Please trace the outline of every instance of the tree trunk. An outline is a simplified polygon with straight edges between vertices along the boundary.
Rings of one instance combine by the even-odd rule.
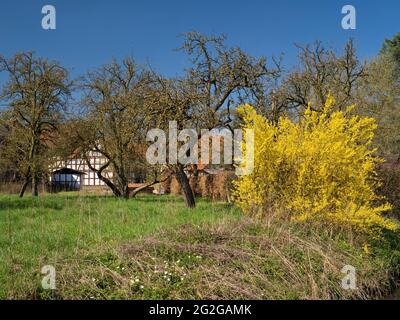
[[[110,181],[110,180],[103,176],[102,175],[102,171],[98,171],[97,174],[98,178],[106,184],[112,191],[114,195],[114,196],[118,197],[122,197],[123,195],[119,189],[117,188],[115,184]]]
[[[154,181],[156,182],[149,183],[137,188],[132,191],[128,191],[129,197],[134,198],[137,194],[146,189],[152,186],[157,183],[159,183],[159,181]]]
[[[139,187],[130,192],[129,193],[129,197],[131,198],[135,198],[137,194],[149,187],[151,185],[145,185],[141,187]]]
[[[184,169],[182,165],[178,165],[177,168],[176,173],[175,171],[176,178],[181,187],[183,194],[186,206],[189,208],[195,208],[195,200],[193,192],[191,187],[189,183],[189,180],[186,175],[184,171]]]
[[[131,191],[132,190],[128,190],[129,196],[129,197],[134,198],[137,194],[146,189],[156,184],[162,183],[169,179],[169,176],[168,176],[163,179],[158,180],[156,179],[150,183],[146,184]]]
[[[19,193],[19,197],[22,198],[24,195],[27,187],[29,183],[29,178],[26,178],[21,188]]]
[[[120,197],[124,195],[121,192],[113,182],[101,174],[110,164],[110,163],[109,159],[103,166],[98,169],[94,168],[87,157],[85,156],[84,158],[86,163],[90,169],[91,170],[96,173],[97,177],[107,185],[112,191],[115,197]]]
[[[34,175],[36,174],[32,175],[32,196],[37,197],[38,195],[38,180],[36,175]]]
[[[194,177],[198,177],[199,175],[198,165],[196,164],[194,164],[193,167],[193,175]]]
[[[124,188],[123,196],[125,199],[129,199],[129,193],[130,195],[129,187],[127,184]]]

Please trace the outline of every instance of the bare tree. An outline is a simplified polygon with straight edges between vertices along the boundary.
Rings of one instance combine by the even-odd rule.
[[[158,76],[159,90],[154,94],[158,97],[154,100],[155,108],[166,126],[168,121],[177,121],[178,129],[189,128],[197,129],[200,137],[200,129],[227,128],[232,129],[232,125],[234,110],[237,105],[246,101],[251,102],[260,88],[279,74],[279,68],[268,68],[265,58],[253,58],[238,47],[227,47],[224,36],[207,36],[194,32],[190,32],[185,35],[185,40],[181,49],[190,57],[191,67],[187,69],[183,77],[172,79],[165,79]],[[195,200],[185,172],[185,165],[177,164],[172,169],[183,191],[186,205],[191,208],[195,207]]]
[[[277,90],[273,92],[273,96],[276,108],[283,112],[288,112],[293,111],[300,114],[307,108],[310,102],[311,107],[324,106],[327,96],[331,94],[335,97],[337,109],[341,109],[355,102],[355,92],[362,79],[367,76],[365,64],[360,62],[357,58],[353,40],[350,39],[345,46],[343,53],[339,56],[332,50],[326,48],[318,40],[314,45],[298,46],[299,52],[299,66],[289,72],[287,76],[283,78]]]
[[[24,180],[20,193],[21,198],[24,194],[30,180],[32,187],[32,196],[38,196],[38,181],[46,170],[46,151],[55,131],[62,120],[67,100],[71,93],[72,84],[69,78],[68,73],[59,63],[41,58],[35,58],[32,52],[19,53],[10,59],[0,56],[0,71],[8,74],[8,81],[3,87],[1,98],[6,105],[7,123],[9,130],[9,135],[6,143],[7,155],[15,159],[20,174]]]
[[[79,142],[81,153],[90,169],[111,189],[116,197],[129,198],[129,182],[133,172],[146,172],[148,168],[145,157],[146,150],[145,145],[147,131],[150,125],[150,119],[144,107],[144,101],[147,87],[150,83],[150,74],[139,68],[131,58],[126,58],[120,63],[115,61],[87,74],[81,85],[85,93],[82,103],[87,109],[85,114],[76,127],[76,133]],[[100,168],[89,162],[88,156],[92,152],[98,152],[108,160]],[[146,187],[159,182],[158,177],[150,173],[153,179]],[[112,177],[106,174],[112,171]],[[134,195],[139,191],[134,191]]]

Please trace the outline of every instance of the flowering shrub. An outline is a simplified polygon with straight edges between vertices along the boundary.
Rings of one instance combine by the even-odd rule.
[[[381,216],[382,212],[390,210],[391,204],[375,205],[379,199],[374,190],[379,184],[375,171],[376,163],[383,161],[373,156],[375,150],[370,146],[377,126],[373,118],[350,116],[351,107],[345,111],[332,112],[331,107],[335,102],[330,96],[321,112],[316,112],[308,108],[301,120],[296,123],[287,118],[281,118],[278,127],[259,114],[250,105],[240,106],[239,111],[244,120],[245,127],[254,130],[254,171],[249,175],[239,177],[235,182],[234,200],[247,214],[260,217],[273,214],[286,215],[297,221],[319,221],[333,226],[358,231],[378,238],[384,229],[393,230],[397,227],[391,220]],[[246,154],[246,145],[242,144],[242,151]]]

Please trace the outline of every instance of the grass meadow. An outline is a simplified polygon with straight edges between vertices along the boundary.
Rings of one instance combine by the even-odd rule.
[[[44,195],[37,198],[0,195],[0,298],[5,299],[240,299],[305,299],[378,298],[386,296],[392,290],[398,269],[400,257],[398,237],[374,247],[367,253],[360,247],[352,245],[339,235],[333,238],[328,234],[311,228],[304,228],[276,222],[258,224],[242,216],[238,208],[229,204],[198,199],[198,207],[194,210],[186,209],[181,197],[144,195],[132,200],[122,200],[104,196],[83,196],[72,193],[61,193],[54,195]],[[353,265],[357,271],[358,290],[343,290],[341,285],[343,265]],[[56,271],[56,290],[43,290],[41,283],[42,277],[41,268],[46,265],[53,265]]]
[[[16,296],[23,297],[27,294],[33,293],[40,284],[37,280],[42,265],[52,265],[57,266],[65,264],[82,262],[85,258],[85,254],[91,252],[102,252],[116,248],[121,243],[142,237],[150,233],[155,233],[166,228],[181,228],[182,224],[191,223],[196,225],[204,223],[214,223],[226,219],[236,219],[239,215],[238,210],[220,203],[211,204],[200,200],[197,208],[194,213],[184,207],[184,203],[173,197],[166,196],[162,197],[150,196],[139,197],[132,201],[119,200],[112,197],[87,196],[81,197],[76,194],[45,195],[36,199],[29,197],[20,199],[16,196],[0,196],[0,297],[4,298]]]

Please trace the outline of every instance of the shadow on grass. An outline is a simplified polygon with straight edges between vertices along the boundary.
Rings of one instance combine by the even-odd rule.
[[[79,194],[69,194],[71,195],[65,194],[57,194],[53,197],[59,200],[66,201],[72,201],[87,200],[91,202],[102,201],[109,201],[113,202],[117,201],[126,202],[141,202],[145,203],[160,202],[183,202],[183,198],[178,196],[164,195],[157,195],[145,194],[137,195],[136,197],[127,199],[115,197],[114,195],[103,195],[87,194],[83,195]]]
[[[61,210],[65,208],[81,201],[85,201],[87,205],[94,204],[101,202],[105,203],[119,201],[128,203],[149,204],[165,205],[172,204],[176,204],[184,206],[184,200],[182,196],[169,194],[165,195],[140,194],[133,198],[128,199],[118,198],[112,195],[84,195],[72,192],[70,193],[44,194],[37,198],[29,197],[19,198],[16,196],[0,197],[0,211],[24,209],[48,209]],[[203,208],[211,203],[214,208],[218,208],[218,210],[224,210],[233,207],[229,203],[217,201],[216,202],[196,196],[196,208]]]
[[[176,203],[184,205],[184,200],[182,196],[176,195],[149,195],[144,194],[131,199],[128,201],[136,201],[140,203]],[[221,210],[233,208],[233,204],[221,201],[213,201],[206,198],[196,197],[196,208],[201,208],[205,206],[209,206],[211,204]]]
[[[130,198],[129,201],[146,202],[144,203],[155,202],[182,202],[183,204],[183,198],[178,196],[168,195],[156,195],[142,194],[144,195],[139,195],[134,198]]]
[[[52,200],[37,198],[38,199],[28,198],[23,199],[17,198],[8,198],[4,199],[0,199],[0,211],[16,210],[21,209],[44,209],[63,210],[65,203],[63,202]]]

